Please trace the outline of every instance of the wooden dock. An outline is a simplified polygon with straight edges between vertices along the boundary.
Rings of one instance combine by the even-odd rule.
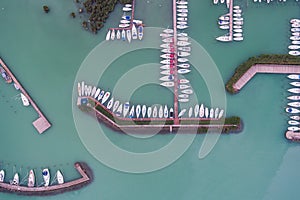
[[[92,177],[89,177],[87,173],[84,170],[81,163],[75,163],[74,166],[75,168],[79,173],[82,177],[78,179],[68,182],[61,184],[46,186],[35,187],[31,187],[16,185],[12,185],[8,183],[0,182],[0,190],[6,192],[14,192],[18,194],[27,195],[48,195],[57,193],[61,193],[65,191],[73,190],[79,188],[78,186],[82,185],[81,186],[86,184],[90,182]]]
[[[36,111],[38,114],[39,118],[34,121],[33,124],[33,125],[40,134],[47,130],[47,129],[51,127],[51,125],[47,119],[43,114],[41,111],[30,96],[29,95],[24,88],[16,78],[8,67],[5,63],[1,57],[0,59],[0,63],[1,65],[7,73],[12,78],[13,82],[14,83],[19,87],[22,93],[26,96],[30,103]]]
[[[292,73],[300,74],[300,66],[298,65],[285,65],[267,64],[258,64],[254,65],[246,71],[236,83],[234,83],[233,88],[238,91],[242,89],[251,79],[255,74],[259,73],[263,73],[282,74],[294,74]]]
[[[173,30],[174,54],[174,65],[173,69],[174,81],[174,125],[178,125],[179,124],[178,111],[178,84],[179,78],[178,80],[177,65],[177,58],[178,60],[177,51],[177,9],[176,0],[173,0]]]

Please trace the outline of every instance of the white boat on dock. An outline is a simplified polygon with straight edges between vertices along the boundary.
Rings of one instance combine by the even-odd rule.
[[[296,95],[292,95],[294,96],[288,96],[287,99],[292,100],[300,100],[300,96]]]
[[[157,118],[158,110],[157,112],[157,107],[155,105],[153,109],[152,116],[153,118]]]
[[[109,30],[106,35],[106,41],[110,40],[111,31]]]
[[[162,77],[158,80],[163,81],[170,81],[174,80],[174,76],[172,75],[167,75]]]
[[[114,112],[118,109],[120,102],[118,100],[114,102],[113,109],[112,111]]]
[[[168,34],[172,34],[174,32],[173,29],[164,29],[163,32]]]
[[[186,5],[177,5],[177,8],[180,9],[187,9],[189,7]]]
[[[124,7],[121,9],[125,12],[128,12],[132,10],[133,9],[128,7]]]
[[[199,108],[199,104],[196,104],[194,108],[194,114],[196,118],[198,117],[200,106]]]
[[[94,95],[94,99],[96,99],[100,93],[100,88],[97,88],[97,89]]]
[[[5,172],[6,171],[2,170],[0,172],[0,182],[4,182],[5,176]]]
[[[18,173],[15,173],[13,179],[11,183],[13,185],[19,185],[19,177]]]
[[[300,125],[300,122],[293,120],[289,120],[288,123],[290,125],[294,125],[292,126],[299,125]]]
[[[147,109],[147,117],[150,118],[151,118],[152,111],[152,107],[150,105]]]
[[[286,110],[287,113],[294,113],[292,114],[300,113],[300,110],[296,109],[297,108],[287,107]]]
[[[293,50],[288,52],[290,53],[288,54],[295,56],[299,56],[300,55],[300,51]]]
[[[179,82],[181,84],[185,84],[189,83],[189,80],[185,79],[180,79]]]
[[[294,32],[300,32],[300,28],[299,27],[297,28],[291,28],[291,31]]]
[[[300,94],[300,88],[291,88],[287,90],[290,92],[296,94]]]
[[[224,42],[228,42],[233,40],[232,39],[229,35],[222,35],[224,36],[220,36],[216,38],[216,40]]]
[[[233,37],[233,40],[236,41],[243,41],[243,37]]]
[[[128,117],[131,118],[135,117],[134,116],[135,110],[135,106],[133,105],[130,110],[129,113]]]
[[[172,81],[166,81],[168,82],[164,82],[160,83],[161,86],[168,87],[174,87],[174,82]]]
[[[139,118],[140,117],[141,109],[141,105],[138,104],[136,107],[136,118]]]
[[[288,48],[292,50],[300,49],[300,45],[289,45]]]
[[[288,105],[294,107],[300,107],[300,102],[289,102]]]
[[[182,51],[178,51],[177,55],[181,57],[186,57],[192,55],[188,52]]]
[[[225,110],[221,109],[218,116],[219,119],[223,117],[224,111]]]
[[[218,27],[221,29],[226,30],[230,28],[230,26],[228,25],[222,25]]]
[[[288,130],[291,131],[299,131],[300,129],[300,127],[295,126],[292,126],[288,127]]]
[[[168,118],[169,116],[169,114],[168,109],[166,104],[164,107],[164,118]]]
[[[205,110],[204,114],[205,118],[208,118],[209,116],[209,109],[206,107],[205,106]]]
[[[300,87],[300,82],[290,82],[291,85],[298,87]]]
[[[300,80],[300,74],[291,74],[287,76],[289,79],[298,80]]]
[[[190,72],[191,70],[183,68],[179,69],[176,71],[180,74],[186,74]]]
[[[42,174],[44,182],[44,186],[47,186],[45,187],[49,186],[50,182],[50,173],[48,168],[46,168],[42,170]]]
[[[191,89],[187,89],[180,91],[184,94],[189,94],[187,95],[193,94],[193,90]]]
[[[186,68],[186,69],[190,67],[190,64],[186,63],[181,64],[177,65],[178,67],[182,68]]]
[[[130,25],[131,24],[119,24],[119,28],[128,28]]]
[[[132,25],[132,30],[131,31],[132,35],[132,39],[135,40],[138,38],[136,26],[133,24]]]
[[[113,97],[108,101],[107,105],[107,109],[111,110],[110,109],[112,108],[114,100],[114,97]]]
[[[22,93],[20,93],[22,102],[24,106],[29,106],[30,104],[28,98]]]
[[[113,28],[111,31],[111,40],[114,40],[115,38],[115,30]]]
[[[191,107],[189,108],[188,117],[191,118],[192,117],[193,111],[193,107]]]
[[[209,118],[212,118],[210,119],[214,118],[214,109],[212,107],[210,110]]]
[[[158,117],[161,118],[163,117],[163,107],[161,105],[158,112]]]
[[[178,58],[178,62],[183,63],[190,61],[186,58]]]
[[[116,116],[120,117],[122,113],[123,108],[123,104],[121,103],[117,109],[116,112]]]
[[[202,103],[199,110],[199,117],[202,118],[204,117],[204,110],[205,112],[204,106]]]
[[[180,51],[184,51],[189,52],[191,51],[191,47],[187,46],[182,46],[184,47],[180,47],[176,48]]]
[[[190,85],[180,84],[179,87],[180,91],[181,90],[187,89],[191,87]]]
[[[123,29],[121,33],[121,37],[124,42],[126,39],[126,33],[124,29]]]
[[[179,29],[181,30],[184,29],[185,29],[189,27],[188,25],[187,25],[180,24],[176,26],[178,30]]]
[[[95,86],[94,86],[91,92],[90,96],[93,97],[94,97],[97,87]]]
[[[139,40],[142,40],[144,32],[144,29],[142,25],[141,24],[138,28],[138,36]]]
[[[181,5],[187,5],[188,3],[188,2],[184,0],[179,0],[181,1],[176,1],[176,4]]]
[[[189,95],[187,94],[179,94],[178,97],[181,98],[185,98],[185,99],[189,98]]]
[[[131,41],[131,30],[127,29],[129,30],[126,30],[126,34],[128,42],[130,43]]]
[[[146,105],[143,105],[142,108],[142,117],[145,118],[147,110],[147,109]]]
[[[177,16],[182,17],[187,17],[189,15],[186,13],[177,13]]]
[[[108,99],[111,93],[108,91],[107,91],[104,95],[102,99],[101,104],[104,104]]]
[[[35,183],[35,175],[33,170],[31,169],[28,176],[28,182],[27,186],[30,187],[34,187]]]
[[[185,114],[186,110],[187,109],[183,109],[179,112],[178,117],[179,118],[180,118]]]
[[[129,102],[125,102],[124,106],[123,107],[123,117],[126,117],[129,111],[130,107],[130,103]]]
[[[57,170],[56,175],[58,183],[59,184],[63,184],[64,182],[64,178],[60,170]]]
[[[177,12],[182,13],[188,13],[188,9],[177,9]]]
[[[218,118],[219,112],[219,108],[216,108],[215,111],[214,117],[217,118]]]
[[[183,99],[178,99],[178,100],[180,103],[184,103],[189,102],[189,99],[181,98]]]
[[[179,46],[187,46],[191,44],[190,42],[184,41],[178,41],[177,44]]]
[[[121,34],[120,30],[117,30],[117,32],[116,36],[117,40],[121,39]]]
[[[299,121],[300,120],[300,116],[296,115],[292,116],[290,116],[291,119]]]

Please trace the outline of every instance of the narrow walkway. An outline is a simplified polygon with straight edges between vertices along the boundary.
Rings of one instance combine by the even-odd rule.
[[[33,100],[22,86],[20,83],[13,74],[3,60],[0,57],[0,64],[11,77],[13,81],[20,89],[22,93],[26,96],[30,103],[39,115],[39,118],[33,122],[33,125],[37,130],[40,134],[47,130],[47,129],[51,127],[51,125],[47,119],[38,107]]]
[[[230,18],[229,23],[230,21],[229,26],[229,31],[230,41],[234,40],[233,39],[233,0],[230,0],[229,9],[229,20]]]
[[[258,64],[254,65],[245,72],[240,78],[233,86],[234,89],[237,90],[237,91],[242,89],[242,87],[248,83],[255,74],[260,73],[265,73],[284,74],[291,74],[293,73],[300,74],[300,66],[298,65],[285,65],[267,64]]]
[[[177,58],[178,60],[177,51],[177,9],[176,0],[173,0],[173,33],[174,51],[174,68],[173,72],[174,78],[174,124],[177,125],[179,124],[178,111],[178,84],[179,78],[178,80],[177,65]]]

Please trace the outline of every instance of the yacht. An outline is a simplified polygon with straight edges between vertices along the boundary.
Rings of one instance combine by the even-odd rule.
[[[163,107],[161,105],[158,112],[158,117],[161,118],[163,117]]]
[[[300,116],[296,115],[292,116],[290,116],[291,119],[299,121],[300,120]]]
[[[193,108],[191,107],[189,108],[188,117],[191,118],[193,113]]]
[[[121,103],[117,109],[116,112],[116,116],[119,117],[121,116],[123,108],[123,104]]]
[[[194,114],[196,118],[198,117],[200,106],[199,108],[199,104],[196,104],[194,108]]]
[[[50,175],[49,170],[50,169],[46,168],[42,170],[42,174],[44,182],[44,186],[49,186],[50,182]]]
[[[134,40],[138,38],[137,31],[137,30],[134,24],[132,24],[132,39]]]
[[[30,104],[28,98],[22,93],[20,93],[22,102],[24,106],[29,106]]]
[[[104,104],[108,99],[110,95],[110,93],[108,90],[104,95],[102,99],[101,104]]]
[[[64,182],[64,178],[60,170],[57,170],[56,175],[58,183],[59,184],[63,184]]]
[[[295,56],[296,56],[300,55],[300,51],[297,51],[293,50],[288,52],[290,53],[288,54]]]
[[[158,80],[163,81],[169,81],[174,80],[174,79],[173,75],[167,75],[162,77]]]
[[[179,87],[180,91],[181,90],[187,89],[191,87],[190,85],[180,84]]]
[[[287,107],[286,110],[287,113],[296,113],[294,114],[299,113],[300,113],[300,110],[296,109],[297,108]]]
[[[111,31],[111,40],[114,40],[115,38],[115,30],[113,28]]]
[[[178,29],[182,29],[180,30],[188,28],[190,26],[186,25],[180,24],[176,26],[177,28]]]
[[[144,30],[142,25],[141,24],[138,28],[138,36],[139,40],[142,40],[143,36],[143,30]]]
[[[35,178],[34,171],[31,169],[28,176],[28,187],[34,187],[35,183]]]
[[[120,38],[121,40],[121,34],[120,30],[117,30],[116,38],[119,40]]]
[[[300,100],[300,96],[295,95],[293,96],[288,96],[287,99],[292,100]]]
[[[229,35],[222,35],[224,36],[220,36],[216,38],[216,40],[224,42],[228,42],[233,40],[232,39]]]
[[[183,69],[179,69],[176,71],[180,74],[186,74],[190,72],[192,70],[181,68]]]
[[[178,99],[179,102],[184,103],[189,102],[189,99],[181,98],[183,99]]]
[[[114,100],[114,97],[113,97],[108,101],[107,105],[107,109],[111,110],[110,109],[112,108]]]
[[[15,173],[14,177],[11,183],[13,185],[19,185],[19,177],[18,173]]]
[[[166,81],[168,82],[164,82],[160,83],[161,86],[168,87],[174,87],[174,82],[172,81]]]
[[[216,108],[215,111],[214,117],[217,118],[218,118],[219,110],[219,108]]]
[[[289,79],[298,80],[300,80],[300,74],[291,74],[287,76]]]
[[[218,117],[219,119],[223,117],[224,110],[222,110],[224,109],[220,110]]]
[[[157,108],[155,105],[152,112],[152,117],[155,118],[157,118],[157,113],[158,115],[157,111],[158,113]]]
[[[109,30],[106,35],[106,39],[107,41],[110,40],[111,30]]]
[[[135,106],[133,105],[130,110],[129,112],[129,116],[127,117],[132,118],[134,117],[135,110]]]
[[[288,105],[292,107],[300,107],[300,102],[289,102]]]
[[[300,88],[291,88],[289,89],[288,90],[288,91],[295,94],[299,94],[300,92]]]
[[[296,87],[300,87],[300,82],[290,82],[290,84]]]
[[[94,97],[95,99],[99,96],[100,92],[100,88],[97,88],[96,93],[95,91]]]
[[[163,110],[164,114],[164,118],[168,118],[169,115],[167,105],[164,106],[164,112]]]
[[[124,29],[123,29],[121,33],[121,37],[124,42],[126,39],[126,33]]]
[[[288,48],[292,50],[295,50],[300,48],[300,45],[289,45]]]
[[[191,89],[187,89],[180,91],[184,94],[188,94],[189,95],[193,93],[193,90]]]
[[[206,107],[205,106],[205,110],[204,114],[205,118],[208,118],[209,116],[209,109]]]

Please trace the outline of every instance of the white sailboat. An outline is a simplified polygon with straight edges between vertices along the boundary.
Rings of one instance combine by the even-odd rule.
[[[164,108],[164,118],[168,118],[169,115],[167,114],[169,114],[168,111],[167,105],[165,105]]]
[[[31,169],[28,176],[28,185],[27,183],[28,187],[34,187],[35,183],[35,178],[34,171]]]
[[[200,106],[199,108],[199,104],[196,104],[194,108],[194,113],[195,117],[198,117]]]
[[[142,117],[145,118],[147,110],[147,109],[146,105],[143,105],[142,108]]]
[[[186,110],[187,109],[183,109],[179,112],[178,116],[179,118],[183,116],[185,114]]]
[[[22,102],[24,106],[29,106],[30,104],[28,98],[22,93],[20,93]]]
[[[111,93],[108,91],[107,91],[104,95],[102,99],[101,104],[104,104],[108,99]]]
[[[48,168],[46,168],[42,170],[42,174],[44,182],[44,186],[49,186],[50,182],[50,173]]]
[[[64,182],[64,178],[60,170],[57,170],[56,175],[58,183],[59,184],[63,184]]]
[[[127,39],[130,44],[131,40],[131,32],[128,28],[128,30],[126,30]]]
[[[199,110],[199,117],[202,118],[204,117],[204,106],[202,103]]]
[[[127,117],[132,118],[134,117],[135,110],[135,106],[133,105],[130,110],[129,112],[129,116]]]
[[[163,117],[163,107],[161,105],[158,112],[158,117],[161,118]]]
[[[141,106],[138,104],[136,107],[136,118],[139,118],[141,111]]]
[[[158,113],[157,114],[158,110],[157,112],[157,107],[155,105],[153,109],[152,116],[154,118],[156,118]]]
[[[129,102],[125,102],[123,109],[123,117],[126,117],[129,111],[130,107],[130,103]]]
[[[150,105],[147,109],[147,117],[150,118],[151,118],[152,111],[152,107]]]
[[[193,108],[191,107],[189,108],[188,117],[191,118],[193,113]]]
[[[138,38],[137,31],[137,30],[134,24],[132,24],[132,39],[135,40]]]
[[[107,109],[111,110],[110,109],[112,108],[114,100],[114,97],[113,97],[108,101],[107,105]]]
[[[111,30],[109,30],[106,35],[106,41],[110,40]]]
[[[115,112],[119,106],[119,102],[120,103],[117,99],[117,102],[116,100],[113,106],[113,110],[111,111]]]

